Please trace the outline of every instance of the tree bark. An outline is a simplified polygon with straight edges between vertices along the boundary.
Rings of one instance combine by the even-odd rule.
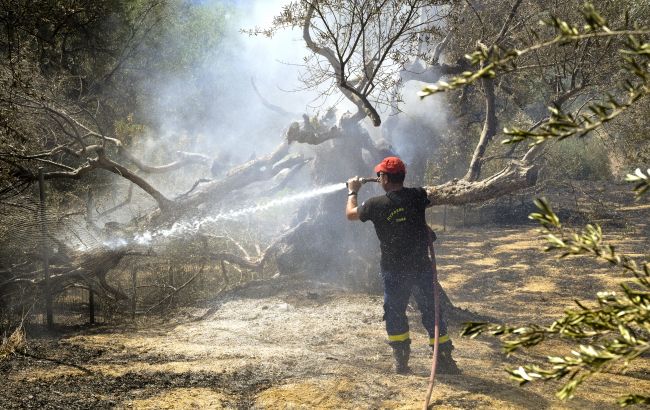
[[[461,205],[485,201],[503,196],[534,185],[536,184],[538,173],[538,166],[524,161],[512,161],[501,171],[481,181],[469,181],[465,179],[455,179],[446,183],[436,186],[426,186],[428,197],[432,205]]]
[[[495,107],[494,80],[487,78],[481,79],[485,95],[485,115],[484,124],[476,147],[469,165],[468,171],[464,179],[471,182],[475,181],[479,178],[485,152],[490,142],[496,133],[497,125],[497,121]]]

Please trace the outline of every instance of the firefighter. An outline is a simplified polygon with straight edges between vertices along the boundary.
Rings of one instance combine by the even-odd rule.
[[[405,164],[397,157],[385,157],[375,168],[378,180],[386,194],[369,199],[360,205],[357,204],[357,195],[363,181],[357,176],[347,180],[348,194],[346,213],[348,220],[372,221],[380,243],[381,255],[380,269],[384,287],[384,317],[389,344],[393,350],[396,372],[400,374],[409,373],[410,340],[408,320],[406,314],[409,299],[412,294],[422,315],[422,322],[429,335],[429,345],[433,348],[435,324],[433,266],[428,252],[429,238],[429,230],[425,220],[425,208],[431,205],[424,188],[408,188],[403,186],[406,170]],[[440,314],[439,327],[439,353],[437,366],[441,373],[456,374],[460,372],[451,355],[453,346],[448,334],[444,318]]]

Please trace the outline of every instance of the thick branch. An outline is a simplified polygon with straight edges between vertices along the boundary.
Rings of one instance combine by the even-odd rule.
[[[264,193],[266,195],[271,195],[285,188],[286,186],[292,179],[303,167],[305,165],[310,161],[310,159],[306,159],[294,166],[283,176],[281,181],[275,186]]]
[[[158,205],[163,212],[169,210],[172,206],[174,202],[167,198],[159,191],[152,186],[145,180],[129,170],[125,167],[111,160],[104,154],[103,150],[98,150],[98,158],[90,161],[90,164],[95,166],[95,167],[104,169],[126,178],[138,186],[150,195],[158,204]]]
[[[509,28],[509,26],[515,15],[518,8],[522,1],[523,0],[517,0],[513,6],[510,13],[508,17],[505,21],[500,31],[495,40],[494,44],[499,45],[504,38]]]
[[[479,178],[484,155],[488,145],[496,133],[497,123],[495,105],[494,83],[493,79],[487,78],[483,78],[482,82],[485,94],[485,102],[486,108],[484,124],[479,140],[472,157],[467,174],[465,175],[464,179],[471,182]]]
[[[340,129],[335,126],[324,132],[319,132],[311,126],[308,126],[308,122],[305,122],[305,126],[301,129],[298,122],[293,122],[286,134],[286,139],[289,144],[294,142],[310,144],[311,145],[318,145],[328,140],[340,137],[342,134]]]
[[[128,159],[142,171],[148,173],[163,173],[182,168],[186,165],[198,163],[206,165],[210,163],[211,159],[206,156],[201,154],[178,151],[176,153],[178,159],[168,164],[157,166],[147,165],[120,144],[118,147],[118,152]]]
[[[173,202],[164,196],[160,191],[155,188],[144,179],[106,156],[102,148],[97,148],[98,157],[95,159],[90,159],[87,163],[72,171],[55,171],[44,173],[44,178],[48,180],[52,179],[65,178],[79,179],[93,170],[99,168],[104,169],[129,180],[149,194],[157,203],[161,210],[166,211],[172,207]],[[159,167],[158,172],[163,172],[159,169],[165,168],[169,170],[175,167],[181,167],[180,161],[163,167]],[[36,177],[32,175],[32,180]]]
[[[538,170],[536,165],[521,161],[512,161],[500,172],[482,181],[469,181],[465,179],[456,179],[438,186],[429,186],[425,187],[432,205],[461,205],[472,203],[481,202],[492,199],[535,185],[537,178],[537,174]]]
[[[71,171],[53,171],[44,173],[44,179],[48,180],[51,179],[65,178],[78,179],[87,174],[96,168],[94,165],[88,162],[83,165]],[[32,174],[30,179],[35,180],[38,178]]]
[[[177,202],[180,208],[187,209],[191,209],[216,197],[219,197],[233,190],[247,185],[255,181],[268,179],[280,171],[279,167],[273,167],[289,153],[289,144],[285,141],[278,146],[274,152],[264,157],[253,160],[246,163],[231,170],[223,179],[211,181],[206,183],[193,194],[184,199]],[[294,165],[304,160],[299,155],[288,159],[282,166],[289,167]]]

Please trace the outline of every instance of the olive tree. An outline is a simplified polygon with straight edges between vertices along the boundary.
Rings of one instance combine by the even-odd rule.
[[[624,371],[628,364],[650,349],[648,318],[650,264],[646,261],[639,262],[616,251],[614,247],[603,242],[602,229],[597,225],[587,225],[582,231],[574,233],[566,229],[546,201],[536,200],[540,212],[531,214],[530,218],[542,224],[541,232],[547,241],[546,251],[560,253],[560,258],[587,255],[609,262],[613,268],[620,269],[632,275],[632,279],[621,284],[621,292],[600,292],[594,305],[576,301],[578,306],[548,326],[535,323],[524,326],[501,325],[485,323],[468,323],[462,333],[473,338],[484,333],[501,336],[505,353],[544,344],[548,339],[561,338],[577,344],[571,356],[549,356],[547,365],[528,364],[507,371],[512,378],[523,384],[536,380],[565,380],[557,395],[561,399],[572,398],[576,388],[593,375],[608,370]],[[541,147],[552,141],[559,141],[569,138],[582,138],[642,104],[650,92],[650,46],[646,39],[650,32],[647,28],[627,27],[613,28],[591,4],[585,4],[582,10],[585,24],[581,27],[556,17],[549,18],[543,23],[553,28],[555,34],[520,49],[481,48],[469,56],[479,68],[452,79],[426,88],[422,92],[423,97],[439,91],[450,90],[490,78],[496,78],[518,68],[521,58],[539,49],[561,45],[566,46],[601,38],[622,43],[619,60],[623,69],[619,88],[614,87],[594,101],[582,104],[579,110],[569,111],[556,106],[549,107],[549,116],[533,130],[507,126],[503,132],[509,137],[502,142],[509,144],[528,142],[529,147]],[[635,172],[627,175],[626,180],[635,184],[634,189],[640,199],[649,189],[650,171],[637,168]],[[630,393],[618,399],[621,405],[650,403],[647,394]]]

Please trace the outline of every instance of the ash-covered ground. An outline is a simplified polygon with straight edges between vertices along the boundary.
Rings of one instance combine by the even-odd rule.
[[[28,356],[14,355],[0,364],[3,382],[0,408],[220,408],[421,409],[428,382],[430,360],[427,338],[416,310],[409,307],[413,337],[412,375],[393,374],[391,350],[385,341],[381,295],[357,294],[333,285],[303,278],[279,278],[252,283],[226,294],[202,308],[179,310],[165,319],[119,326],[106,325],[53,335],[29,336]],[[544,246],[533,225],[518,227],[484,227],[440,233],[437,249],[440,281],[457,307],[468,310],[451,324],[456,359],[464,374],[453,376],[439,374],[431,402],[438,408],[514,408],[618,408],[614,399],[630,389],[640,394],[650,390],[647,358],[639,359],[624,376],[610,371],[597,376],[570,402],[562,402],[552,396],[558,383],[534,383],[523,388],[508,380],[503,368],[542,359],[546,353],[570,355],[570,344],[558,342],[510,356],[504,356],[496,339],[486,337],[473,340],[459,337],[460,320],[481,319],[520,325],[534,321],[548,324],[575,300],[590,301],[599,290],[616,290],[625,275],[591,259],[575,258],[561,262],[539,250]],[[647,250],[649,206],[636,206],[633,210],[639,217],[634,225],[607,230],[606,241],[621,245],[619,251],[641,258]]]

